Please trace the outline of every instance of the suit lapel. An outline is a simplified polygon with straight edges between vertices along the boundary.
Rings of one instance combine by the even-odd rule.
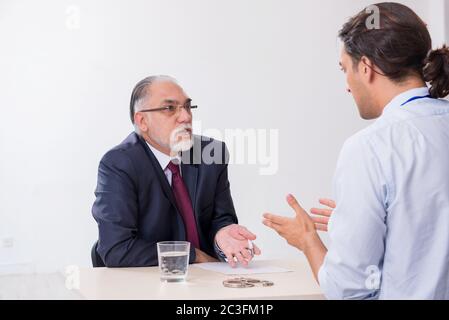
[[[158,161],[148,146],[144,139],[139,136],[139,140],[140,140],[155,170],[158,179],[162,187],[164,193],[167,198],[178,211],[176,201],[170,185],[165,174]]]

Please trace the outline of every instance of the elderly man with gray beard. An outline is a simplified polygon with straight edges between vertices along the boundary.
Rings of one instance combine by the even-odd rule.
[[[121,144],[106,153],[99,164],[96,198],[92,211],[99,228],[99,239],[94,249],[94,265],[112,267],[135,267],[154,266],[158,264],[156,243],[166,241],[187,241],[191,243],[190,263],[200,263],[226,259],[233,268],[238,263],[246,266],[260,250],[255,245],[249,250],[256,236],[238,223],[231,195],[228,178],[227,151],[225,144],[209,138],[192,135],[192,109],[198,108],[192,105],[192,101],[172,77],[164,76],[153,76],[140,81],[133,90],[130,106],[130,116],[135,129]]]

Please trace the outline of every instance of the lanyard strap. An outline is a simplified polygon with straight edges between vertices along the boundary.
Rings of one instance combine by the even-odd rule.
[[[409,103],[416,100],[427,98],[431,98],[431,95],[428,95],[424,96],[416,96],[411,98],[402,104],[400,105],[403,106],[404,106]]]

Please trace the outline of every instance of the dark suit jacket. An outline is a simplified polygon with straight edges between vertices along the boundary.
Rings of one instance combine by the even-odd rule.
[[[142,137],[133,132],[121,144],[110,151],[102,158],[99,166],[96,196],[92,211],[94,217],[98,224],[99,236],[97,251],[107,267],[141,267],[158,265],[156,243],[162,241],[185,241],[186,237],[183,220],[177,208],[172,190],[158,161]],[[216,234],[221,228],[238,222],[230,192],[227,167],[228,154],[225,144],[209,138],[194,136],[194,148],[182,155],[181,172],[191,198],[196,219],[200,242],[201,250],[212,256],[216,256],[213,243]],[[218,163],[206,164],[201,161],[201,155],[203,151],[210,153]],[[194,248],[191,248],[190,263],[195,260]]]

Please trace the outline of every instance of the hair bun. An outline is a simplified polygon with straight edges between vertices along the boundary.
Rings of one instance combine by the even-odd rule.
[[[431,96],[435,98],[443,98],[449,95],[449,47],[443,44],[443,47],[439,49],[430,51],[426,59],[425,58],[423,73],[425,81],[431,84],[430,92]]]

